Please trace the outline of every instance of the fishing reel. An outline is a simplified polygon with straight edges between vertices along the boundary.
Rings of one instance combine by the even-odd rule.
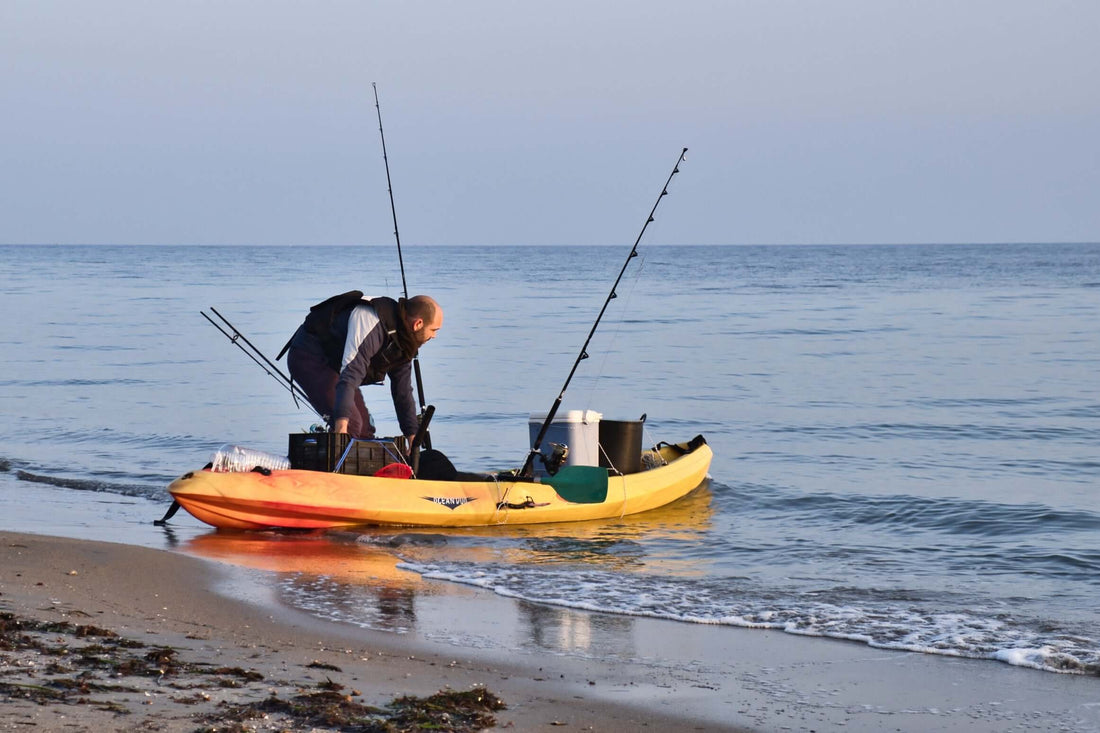
[[[540,459],[548,474],[552,476],[556,474],[564,463],[568,456],[569,450],[568,446],[560,443],[549,443],[549,454],[542,452],[538,454]]]

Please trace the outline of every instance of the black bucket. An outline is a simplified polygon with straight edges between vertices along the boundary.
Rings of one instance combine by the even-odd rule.
[[[599,440],[600,446],[599,465],[614,469],[622,475],[641,472],[641,452],[644,418],[641,420],[627,421],[601,420],[599,424]]]

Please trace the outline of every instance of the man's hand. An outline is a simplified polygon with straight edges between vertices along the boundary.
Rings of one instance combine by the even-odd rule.
[[[341,418],[336,420],[335,420],[333,429],[335,433],[344,434],[348,432],[349,418]]]

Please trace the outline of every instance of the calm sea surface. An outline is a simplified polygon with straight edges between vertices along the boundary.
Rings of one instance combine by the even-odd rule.
[[[709,482],[682,502],[650,514],[607,523],[406,533],[389,530],[335,533],[323,540],[330,553],[386,553],[390,573],[480,586],[540,608],[563,606],[710,624],[758,627],[861,641],[874,647],[971,657],[1058,672],[1100,674],[1100,245],[703,247],[648,247],[642,244],[566,396],[563,409],[595,409],[611,420],[646,416],[648,442],[705,436],[716,452]],[[169,530],[149,529],[169,501],[164,487],[178,475],[201,466],[225,442],[285,455],[287,435],[316,420],[199,315],[212,305],[273,358],[310,305],[343,289],[397,295],[402,287],[394,251],[383,248],[0,246],[0,415],[0,528],[98,538],[95,521],[62,521],[63,512],[118,513],[125,528],[110,539],[148,545],[151,532],[165,532],[163,543],[201,554],[219,539],[181,512]],[[525,458],[528,414],[550,408],[629,248],[605,248],[405,248],[410,291],[434,294],[447,310],[444,329],[421,353],[426,395],[437,408],[432,441],[462,469],[516,466]],[[322,617],[401,632],[410,622],[408,600],[333,572],[300,569],[277,576],[283,600]],[[275,537],[242,541],[261,566],[313,539]],[[387,388],[364,389],[384,433],[397,433]]]

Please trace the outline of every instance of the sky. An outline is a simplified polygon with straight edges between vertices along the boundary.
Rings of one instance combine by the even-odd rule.
[[[3,0],[0,4],[0,243],[393,245],[393,228],[372,85],[377,84],[402,245],[616,245],[633,243],[683,147],[690,149],[645,235],[650,244],[787,244],[1100,241],[1100,4],[1094,0],[554,0],[356,0]]]

